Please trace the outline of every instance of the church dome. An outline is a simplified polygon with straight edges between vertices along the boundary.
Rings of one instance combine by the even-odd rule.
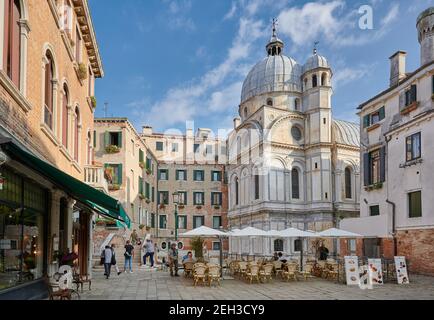
[[[315,50],[313,55],[309,58],[303,67],[303,73],[305,73],[311,70],[318,68],[330,68],[330,67],[326,58],[322,56],[317,54]]]
[[[241,102],[242,103],[252,97],[265,93],[283,91],[301,91],[301,66],[292,58],[282,55],[275,55],[273,56],[269,56],[255,65],[248,75],[244,82],[242,89]]]
[[[266,47],[268,57],[256,64],[247,76],[243,84],[241,98],[241,104],[252,97],[266,93],[284,91],[301,91],[301,77],[302,67],[293,59],[282,54],[284,46],[284,42],[277,37],[274,22],[273,25],[273,34],[269,42]]]
[[[346,121],[340,120],[336,120],[334,119],[332,123],[332,135],[333,133],[335,143],[343,145],[353,146],[356,147],[360,147],[360,129],[358,124]]]

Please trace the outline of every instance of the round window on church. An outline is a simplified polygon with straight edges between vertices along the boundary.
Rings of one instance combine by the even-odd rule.
[[[302,134],[301,130],[297,126],[293,126],[291,129],[291,134],[293,138],[297,141],[300,141],[302,138]]]

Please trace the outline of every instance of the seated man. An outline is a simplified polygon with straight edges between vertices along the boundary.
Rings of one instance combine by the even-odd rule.
[[[182,263],[189,262],[194,262],[193,255],[192,257],[192,253],[190,250],[182,259]]]
[[[279,261],[283,262],[281,263],[286,263],[288,260],[289,259],[285,256],[283,256],[282,252],[280,252],[278,253]]]

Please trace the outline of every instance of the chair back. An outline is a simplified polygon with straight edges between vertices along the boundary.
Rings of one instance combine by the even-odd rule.
[[[304,267],[304,271],[308,273],[311,273],[313,269],[314,264],[312,263],[307,263]]]
[[[267,274],[271,274],[273,270],[274,265],[269,263],[267,265],[266,263],[263,267],[264,273]]]
[[[253,265],[250,265],[249,269],[251,274],[254,275],[258,275],[259,273],[259,266],[255,264],[251,264]]]
[[[185,262],[184,265],[184,270],[192,270],[194,266],[194,263],[192,262]]]
[[[291,272],[292,272],[296,271],[298,266],[296,266],[298,265],[294,263],[291,263],[287,264],[287,270]]]
[[[208,272],[209,276],[215,277],[219,277],[220,275],[220,267],[216,265],[215,265],[208,267]]]
[[[205,263],[199,262],[195,263],[194,262],[193,268],[195,269],[199,267],[205,267]]]
[[[280,261],[273,261],[273,266],[277,269],[281,269],[282,267],[282,262]]]
[[[204,266],[198,266],[194,268],[194,271],[195,275],[201,276],[205,275],[206,269],[206,267]]]
[[[240,270],[246,270],[247,266],[247,262],[243,261],[242,261],[238,263],[238,266]]]

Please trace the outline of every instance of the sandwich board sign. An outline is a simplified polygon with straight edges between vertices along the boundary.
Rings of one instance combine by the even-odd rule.
[[[407,266],[406,260],[404,256],[395,256],[394,259],[396,272],[397,280],[398,284],[409,284],[409,282]]]
[[[346,283],[348,285],[359,285],[360,281],[359,267],[358,264],[358,257],[356,256],[346,256],[344,257],[345,263]]]
[[[383,285],[384,281],[382,271],[382,263],[381,259],[368,259],[368,284],[371,285]]]

